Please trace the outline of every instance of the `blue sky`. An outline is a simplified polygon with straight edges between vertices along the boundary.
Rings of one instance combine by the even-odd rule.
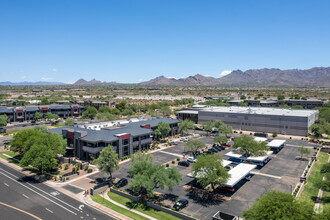
[[[190,0],[94,0],[85,1],[63,0],[36,0],[30,1],[0,0],[0,81],[50,81],[73,82],[80,78],[90,79],[95,78],[103,81],[136,82],[153,78],[160,75],[171,77],[186,77],[190,75],[199,74],[217,77],[224,71],[240,69],[274,68],[287,69],[296,68],[305,69],[317,66],[330,66],[330,1],[259,0],[261,1],[237,0],[194,1]]]

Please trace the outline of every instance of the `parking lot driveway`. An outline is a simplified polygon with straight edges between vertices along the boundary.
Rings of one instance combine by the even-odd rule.
[[[269,177],[262,176],[258,175],[254,175],[252,179],[248,182],[246,182],[242,185],[240,189],[233,194],[230,201],[224,202],[219,205],[218,210],[222,210],[221,211],[236,215],[240,215],[244,210],[249,209],[253,205],[257,198],[259,198],[266,192],[270,190],[278,190],[284,192],[290,192],[291,188],[290,184],[280,179],[276,179]]]
[[[286,140],[286,144],[293,145],[297,145],[298,148],[298,146],[313,147],[320,147],[321,145],[316,144],[308,142],[309,141],[297,140],[292,140],[288,139],[290,140]]]
[[[260,171],[262,173],[268,174],[281,177],[286,176],[298,178],[300,177],[308,163],[308,161],[303,161],[294,159],[299,155],[299,153],[296,147],[286,146],[277,154],[273,157],[272,158],[269,163],[264,166]],[[313,154],[314,150],[312,150],[309,156],[309,157]]]
[[[154,163],[158,164],[162,164],[169,163],[173,160],[176,160],[177,156],[172,155],[164,153],[163,154],[160,150],[159,152],[156,152],[152,154],[154,157]]]

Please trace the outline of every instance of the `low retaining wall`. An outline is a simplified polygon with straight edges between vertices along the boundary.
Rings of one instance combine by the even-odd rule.
[[[196,218],[191,217],[182,213],[175,211],[171,209],[167,208],[161,206],[150,202],[146,202],[146,204],[147,206],[155,209],[172,215],[184,220],[195,220]],[[125,197],[134,201],[137,202],[141,199],[140,198],[120,191],[112,188],[110,188],[110,191],[119,195]]]
[[[90,195],[94,195],[99,194],[105,191],[109,188],[109,185],[104,185],[106,186],[99,187],[95,189],[93,188],[90,189]]]

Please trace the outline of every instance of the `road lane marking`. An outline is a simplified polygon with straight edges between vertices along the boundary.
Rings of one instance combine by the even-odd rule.
[[[4,203],[0,202],[0,204],[8,207],[21,212],[26,214],[38,220],[40,220],[42,219],[30,213],[20,209]]]
[[[51,213],[53,213],[53,211],[49,210],[51,209],[46,208],[47,211]]]
[[[7,175],[2,172],[0,172],[0,174],[1,174],[12,180],[16,182],[22,186],[28,189],[42,197],[55,204],[71,213],[75,215],[76,215],[78,214],[74,212],[60,204],[52,200],[38,192],[32,189],[18,181]]]
[[[80,205],[79,208],[81,211],[83,207],[84,209],[84,205]]]
[[[54,199],[55,199],[72,208],[76,210],[77,211],[78,211],[80,210],[75,207],[63,201],[49,193],[44,191],[45,190],[40,189],[37,187],[25,181],[23,182],[27,183],[30,186],[46,194]],[[19,178],[7,171],[1,168],[0,169],[1,170],[19,179]]]
[[[26,198],[30,198],[24,194],[21,194]]]
[[[10,186],[6,183],[3,184],[6,185],[8,187]]]

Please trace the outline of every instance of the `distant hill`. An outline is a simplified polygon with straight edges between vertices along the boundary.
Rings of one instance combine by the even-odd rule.
[[[89,81],[88,81],[84,79],[80,79],[78,80],[74,83],[72,84],[75,85],[91,85],[106,84],[119,84],[116,82],[102,82],[98,80],[96,80],[95,78],[93,79]]]
[[[209,77],[198,74],[194,76],[190,76],[186,78],[181,78],[177,79],[173,78],[167,78],[163,76],[157,77],[148,81],[139,83],[142,85],[166,85],[189,86],[212,86],[217,85],[240,86],[280,86],[303,87],[330,87],[330,67],[325,68],[323,67],[316,67],[314,68],[305,70],[293,69],[286,70],[274,69],[253,69],[245,71],[237,70],[233,71],[229,74],[223,77],[219,78]]]
[[[21,82],[13,82],[7,81],[5,82],[0,82],[0,86],[37,86],[54,85],[65,85],[65,83],[59,82],[47,82],[43,81],[33,82],[25,82],[27,81]]]

